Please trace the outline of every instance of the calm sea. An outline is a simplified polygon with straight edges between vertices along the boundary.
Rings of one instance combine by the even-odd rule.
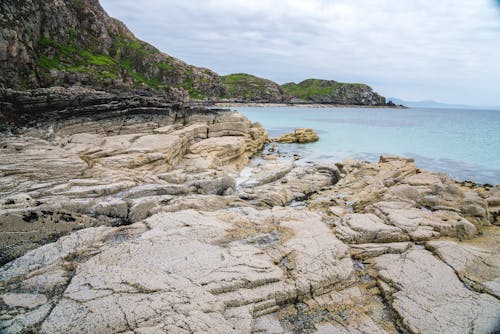
[[[459,180],[471,180],[479,183],[500,184],[500,110],[467,110],[414,108],[404,109],[344,108],[309,108],[269,107],[261,108],[239,107],[234,109],[242,113],[251,120],[260,122],[269,132],[271,137],[286,133],[298,127],[308,127],[313,129],[320,135],[320,141],[309,144],[280,144],[280,152],[297,152],[303,156],[303,161],[311,160],[318,161],[338,161],[349,158],[371,161],[377,161],[381,154],[397,155],[414,158],[418,167],[427,170],[446,173]]]

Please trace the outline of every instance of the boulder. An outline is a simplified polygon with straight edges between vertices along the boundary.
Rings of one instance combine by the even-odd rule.
[[[284,143],[308,143],[315,142],[319,140],[319,136],[317,134],[314,130],[307,128],[297,128],[294,132],[285,134],[276,138],[272,139],[273,142]]]

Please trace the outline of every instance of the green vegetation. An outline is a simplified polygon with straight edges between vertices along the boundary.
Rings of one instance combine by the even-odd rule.
[[[292,83],[288,83],[281,86],[281,87],[285,92],[294,97],[304,100],[308,99],[315,96],[321,96],[330,95],[338,90],[342,85],[341,83],[333,81],[327,81],[315,79],[307,79],[298,84]]]
[[[226,94],[225,98],[235,98],[249,100],[256,100],[281,97],[281,92],[278,85],[272,81],[244,73],[237,73],[224,76],[221,77],[223,83],[226,89]]]
[[[170,59],[166,60],[168,61],[161,62],[156,65],[161,69],[168,71],[175,71],[176,69],[176,67],[172,64],[172,60]]]
[[[61,67],[61,65],[59,59],[54,58],[50,58],[44,55],[41,55],[38,62],[41,67],[45,69],[52,69],[50,68],[60,69]]]
[[[308,79],[298,83],[288,83],[281,86],[282,90],[291,97],[304,101],[322,103],[356,104],[363,105],[385,105],[385,98],[373,92],[371,88],[366,84],[352,83],[343,83],[331,80]]]
[[[295,83],[287,83],[280,86],[288,95],[305,101],[308,100],[313,100],[317,98],[330,98],[334,100],[343,100],[348,92],[358,92],[363,89],[369,89],[369,87],[363,84],[353,83],[342,83],[331,80],[307,79],[297,84]]]
[[[135,85],[140,86],[144,85],[156,89],[169,90],[173,85],[185,89],[193,99],[206,99],[206,93],[200,87],[200,83],[209,88],[212,72],[207,70],[203,71],[204,75],[200,77],[190,66],[176,63],[174,58],[167,56],[161,57],[162,61],[158,61],[157,55],[160,51],[145,43],[124,35],[112,36],[113,42],[108,51],[109,55],[99,51],[97,46],[83,48],[79,47],[77,31],[73,29],[67,30],[68,42],[62,43],[43,36],[39,39],[39,47],[38,66],[46,72],[40,74],[50,81],[50,70],[54,69],[71,73],[85,73],[89,80],[93,80],[97,83],[105,83],[113,80],[131,78]],[[180,75],[183,79],[182,83],[178,84]]]
[[[129,38],[123,35],[119,35],[114,39],[113,46],[116,47],[132,50],[134,50],[142,55],[159,53],[159,51],[151,46],[143,42],[137,41],[139,40]]]
[[[42,36],[38,44],[43,48],[51,47],[56,50],[55,55],[51,58],[43,54],[38,57],[38,65],[42,68],[47,70],[54,69],[62,70],[75,73],[89,73],[94,74],[97,78],[105,80],[108,79],[115,79],[118,77],[119,67],[113,58],[104,54],[96,54],[84,49],[79,48],[70,40],[69,44],[64,45],[58,42]],[[69,31],[68,34],[74,36],[75,32]]]
[[[51,47],[56,50],[55,55],[51,58],[43,54],[39,56],[38,63],[40,67],[47,70],[56,69],[74,73],[86,73],[104,81],[115,80],[124,74],[128,75],[133,78],[135,82],[155,88],[160,88],[165,89],[171,87],[167,84],[163,84],[157,79],[150,79],[135,70],[132,59],[115,59],[108,55],[97,53],[84,49],[78,48],[72,40],[66,45],[42,36],[38,44],[43,48]],[[156,53],[156,50],[145,50],[139,42],[127,42],[125,38],[119,37],[117,44],[141,54],[149,54]],[[68,31],[68,36],[75,38],[75,31]],[[159,67],[168,65],[165,63],[160,63]],[[169,70],[175,69],[172,65]],[[122,55],[126,53],[118,53]]]

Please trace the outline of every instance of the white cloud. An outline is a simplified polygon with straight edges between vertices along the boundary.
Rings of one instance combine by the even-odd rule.
[[[500,105],[500,61],[500,13],[495,2],[486,0],[462,1],[444,0],[440,1],[362,0],[208,0],[204,1],[186,0],[181,2],[172,0],[100,0],[109,14],[123,20],[135,34],[164,51],[196,65],[212,68],[220,73],[247,72],[266,77],[279,82],[298,81],[310,77],[317,77],[346,81],[367,82],[384,95],[413,99],[431,99],[460,103]]]

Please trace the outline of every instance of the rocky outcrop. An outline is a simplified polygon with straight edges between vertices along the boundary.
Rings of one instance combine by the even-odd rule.
[[[385,97],[373,92],[372,88],[367,85],[363,84],[342,83],[331,80],[308,79],[298,83],[288,83],[280,85],[269,80],[242,73],[226,75],[222,77],[226,92],[222,99],[218,102],[254,103],[279,103],[302,104],[323,104],[346,105],[377,106],[398,107],[393,104],[386,104]]]
[[[319,137],[315,131],[311,129],[307,128],[298,128],[293,131],[295,132],[285,134],[271,140],[274,142],[283,143],[309,143],[318,141]]]
[[[0,87],[21,90],[58,86],[69,87],[77,85],[102,90],[151,90],[157,93],[198,100],[226,102],[281,103],[316,103],[375,106],[385,105],[385,98],[372,91],[368,85],[341,83],[331,80],[307,79],[298,84],[292,83],[280,85],[270,80],[243,73],[232,74],[221,77],[211,70],[193,66],[162,52],[151,45],[136,38],[122,22],[108,16],[97,0],[53,0],[42,2],[36,1],[4,0],[0,6]]]
[[[273,160],[251,159],[268,141],[264,128],[231,111],[189,108],[161,97],[134,93],[111,94],[88,90],[54,88],[30,93],[6,92],[1,115],[10,125],[0,136],[0,304],[0,332],[5,333],[319,333],[425,333],[494,333],[500,323],[498,226],[492,224],[491,212],[496,212],[496,187],[459,184],[445,175],[419,171],[411,159],[383,156],[377,164],[350,160],[335,164],[301,163],[277,157]]]
[[[75,86],[70,88],[56,87],[46,88],[23,91],[17,91],[10,89],[0,89],[0,121],[4,129],[8,127],[27,127],[45,124],[56,126],[73,122],[82,122],[89,119],[98,120],[118,116],[125,113],[127,118],[134,114],[141,115],[150,113],[154,115],[162,113],[166,115],[171,114],[173,110],[186,110],[190,109],[182,107],[182,103],[186,98],[185,92],[172,90],[168,93],[158,94],[145,91],[126,91],[114,93],[94,90],[94,89]]]
[[[158,50],[149,44],[139,40],[119,21],[108,16],[96,0],[34,1],[4,0],[0,5],[0,87],[25,90],[30,88],[79,85],[101,89],[147,88],[159,91],[169,91],[173,88],[183,91],[195,100],[221,96],[224,91],[219,75],[209,70],[189,65]]]
[[[227,93],[223,97],[223,101],[240,102],[253,102],[278,103],[288,101],[287,96],[278,84],[270,80],[243,73],[237,73],[223,76],[221,78]]]
[[[49,241],[72,230],[89,226],[122,224],[145,218],[152,205],[173,195],[196,193],[221,194],[234,187],[234,181],[222,169],[239,169],[266,143],[267,135],[260,125],[251,123],[240,115],[229,111],[194,109],[167,102],[155,96],[115,95],[85,90],[49,89],[50,95],[8,92],[11,99],[0,115],[9,122],[15,135],[5,132],[2,137],[1,154],[0,208],[2,263],[41,243]],[[30,123],[37,127],[19,128]]]
[[[281,85],[282,90],[291,97],[290,103],[321,103],[347,105],[386,106],[386,98],[372,91],[372,88],[365,84],[342,83],[331,80],[308,79],[298,83],[288,83]]]

